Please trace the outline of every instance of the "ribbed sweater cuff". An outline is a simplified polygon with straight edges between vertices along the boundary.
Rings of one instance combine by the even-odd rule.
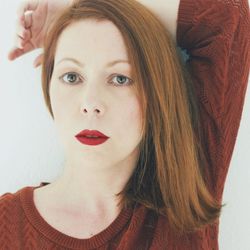
[[[194,0],[180,0],[180,3],[178,13],[178,21],[182,23],[192,23],[193,19],[195,15],[196,5]]]

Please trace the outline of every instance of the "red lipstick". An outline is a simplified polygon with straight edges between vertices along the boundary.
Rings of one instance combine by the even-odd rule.
[[[108,141],[109,137],[99,131],[95,130],[84,130],[75,136],[77,139],[79,141],[84,144],[89,145],[98,145],[104,143],[107,139]]]

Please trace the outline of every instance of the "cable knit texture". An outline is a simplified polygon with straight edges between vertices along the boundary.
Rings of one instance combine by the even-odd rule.
[[[249,74],[250,62],[250,21],[248,0],[181,0],[179,8],[177,23],[177,45],[188,53],[189,59],[185,62],[193,78],[194,88],[198,98],[202,127],[202,134],[206,147],[206,152],[210,168],[205,170],[208,183],[214,196],[222,200],[224,185],[236,140],[241,118]],[[51,249],[58,250],[72,249],[147,250],[218,250],[218,225],[208,226],[194,233],[185,235],[178,238],[171,233],[166,219],[154,213],[140,204],[128,210],[123,210],[115,220],[103,231],[88,239],[79,239],[66,235],[49,225],[38,212],[33,201],[33,190],[48,183],[43,182],[38,186],[30,186],[24,187],[15,193],[5,193],[0,198],[0,248],[4,250],[19,250]]]

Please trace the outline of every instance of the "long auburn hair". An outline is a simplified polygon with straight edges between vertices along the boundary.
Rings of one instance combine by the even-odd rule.
[[[115,24],[122,34],[132,68],[132,73],[134,81],[134,89],[140,101],[143,120],[143,137],[140,144],[140,155],[133,173],[123,190],[119,194],[121,207],[126,208],[132,206],[132,204],[139,203],[168,219],[170,227],[177,232],[191,232],[209,224],[217,223],[223,206],[211,195],[213,191],[209,181],[209,166],[203,150],[204,146],[201,137],[198,103],[194,91],[191,77],[182,61],[181,56],[167,29],[152,12],[135,0],[76,0],[61,12],[49,28],[45,41],[42,68],[42,87],[46,105],[53,119],[54,118],[51,106],[49,90],[51,77],[53,72],[54,60],[58,38],[64,29],[72,23],[86,19],[91,19],[97,22],[108,20]]]

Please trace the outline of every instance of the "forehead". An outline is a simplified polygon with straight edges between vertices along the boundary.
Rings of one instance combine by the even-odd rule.
[[[56,52],[55,57],[55,61],[58,61],[65,57],[72,57],[86,62],[97,61],[111,61],[111,59],[117,59],[128,60],[128,56],[126,46],[124,41],[122,35],[117,27],[110,21],[106,20],[100,22],[90,19],[77,21],[69,25],[61,34],[58,40]]]

